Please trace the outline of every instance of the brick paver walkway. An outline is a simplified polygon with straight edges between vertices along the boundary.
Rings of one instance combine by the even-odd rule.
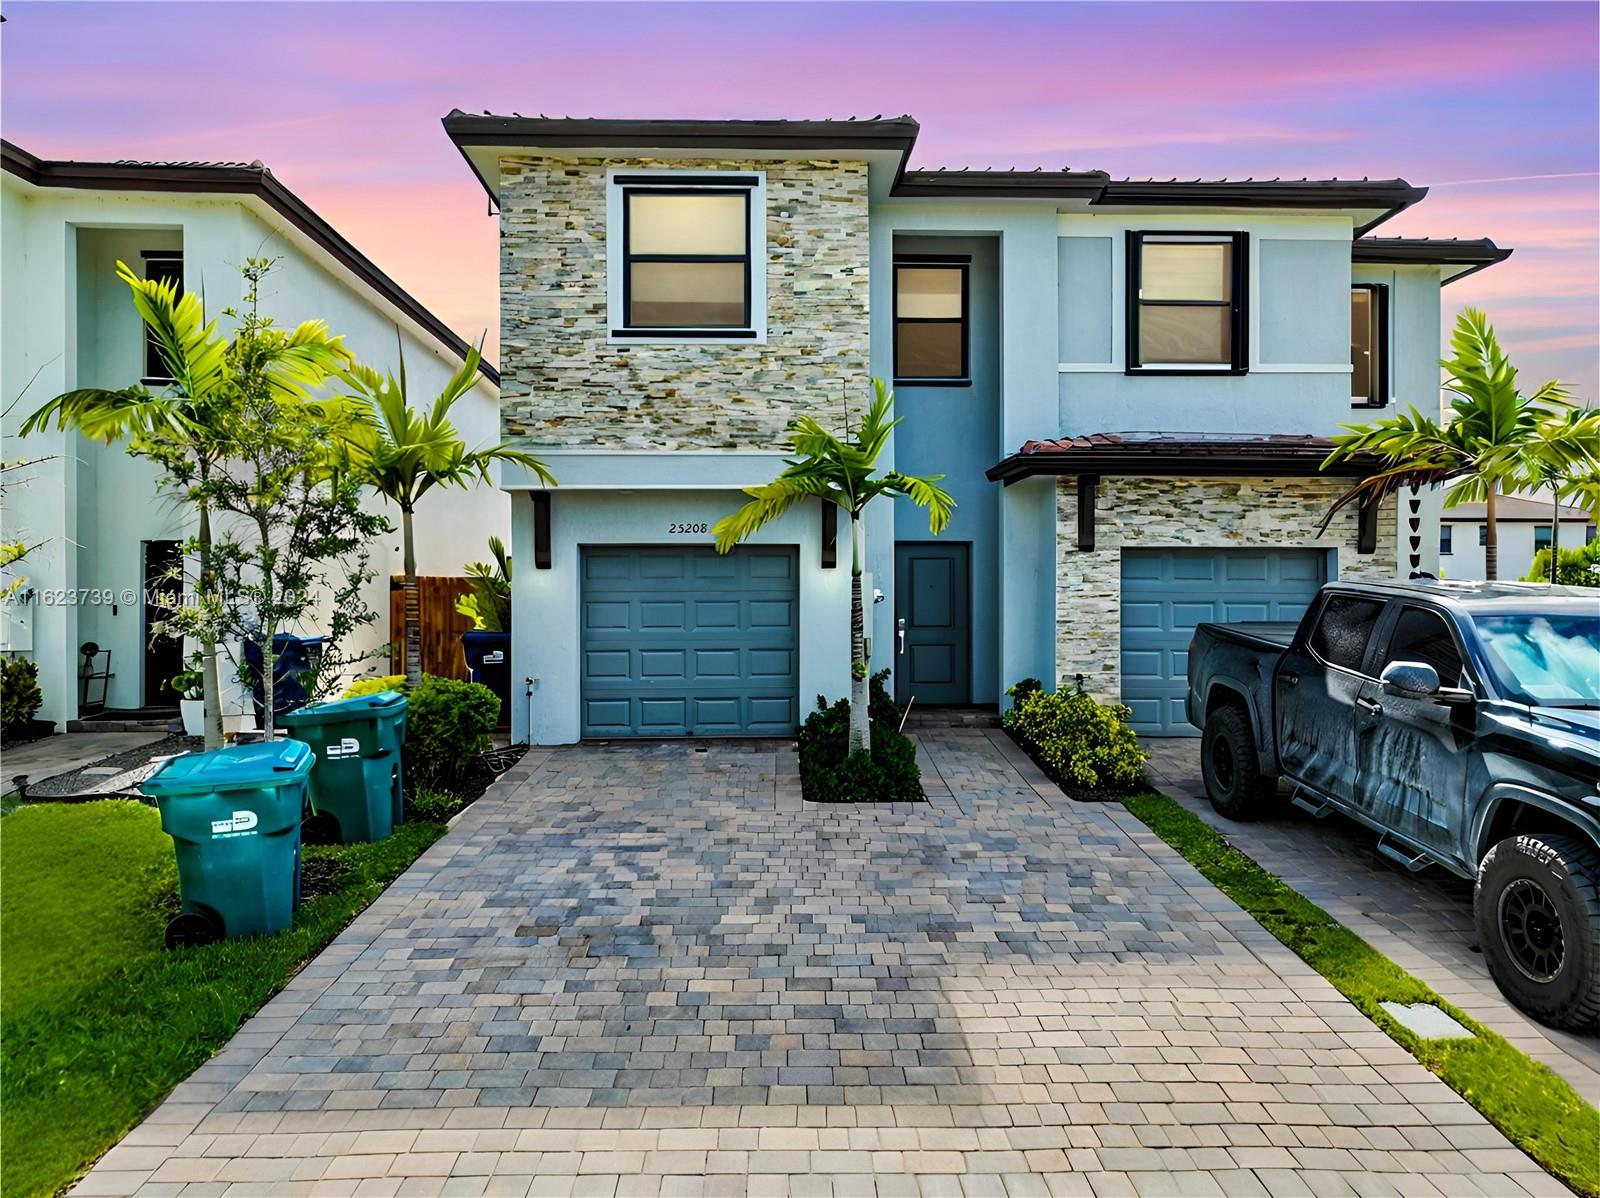
[[[1510,1004],[1492,981],[1479,951],[1472,910],[1472,884],[1435,867],[1414,875],[1376,855],[1374,833],[1338,815],[1319,821],[1285,803],[1270,819],[1246,824],[1227,820],[1210,808],[1199,773],[1198,740],[1171,738],[1145,742],[1152,752],[1151,775],[1160,788],[1224,833],[1230,841],[1478,1021],[1566,1078],[1592,1103],[1600,1104],[1600,1037],[1545,1027]]]
[[[1069,802],[990,729],[926,727],[921,733],[930,803],[895,807],[814,807],[799,801],[788,744],[590,746],[537,752],[476,806],[362,917],[87,1177],[78,1194],[357,1194],[1318,1195],[1560,1194],[1566,1192],[1121,809]]]

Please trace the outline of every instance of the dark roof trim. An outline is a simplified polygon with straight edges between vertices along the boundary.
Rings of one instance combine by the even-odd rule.
[[[260,164],[85,162],[41,159],[6,140],[0,143],[0,167],[31,184],[41,187],[250,195],[261,200],[425,330],[459,358],[465,358],[471,346],[392,279]],[[500,381],[499,371],[487,361],[480,361],[480,373],[498,388]]]
[[[1153,205],[1326,209],[1337,208],[1383,208],[1383,214],[1354,230],[1357,237],[1425,197],[1428,189],[1412,186],[1404,180],[1276,180],[1160,181],[1117,180],[1109,182],[1095,204],[1130,206]]]
[[[1334,447],[1330,439],[1315,437],[1276,437],[1234,440],[1169,437],[1129,440],[1113,435],[1097,435],[1053,441],[1032,441],[985,472],[990,480],[1008,484],[1039,475],[1062,476],[1230,477],[1275,476],[1308,477],[1326,474],[1332,477],[1363,477],[1370,471],[1370,462],[1345,459],[1324,471],[1321,464]]]
[[[459,145],[562,147],[699,148],[826,149],[850,147],[909,150],[921,126],[909,116],[863,120],[626,120],[475,115],[456,110],[443,117],[444,130]]]
[[[892,193],[896,197],[1036,198],[1041,199],[1078,198],[1094,200],[1103,190],[1109,175],[1099,171],[910,170],[903,172]]]
[[[1469,267],[1443,280],[1442,286],[1506,260],[1514,251],[1509,248],[1500,248],[1490,239],[1362,238],[1352,242],[1352,262],[1367,264],[1412,264]]]

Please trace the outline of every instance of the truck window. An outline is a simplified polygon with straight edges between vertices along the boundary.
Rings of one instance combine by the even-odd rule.
[[[1327,663],[1359,672],[1372,633],[1383,608],[1383,602],[1350,595],[1335,594],[1326,601],[1311,638],[1311,647],[1317,656]]]
[[[1413,661],[1428,664],[1435,669],[1443,686],[1456,687],[1462,685],[1463,665],[1455,642],[1445,621],[1437,612],[1407,606],[1402,611],[1391,635],[1386,655],[1386,665],[1398,661]]]

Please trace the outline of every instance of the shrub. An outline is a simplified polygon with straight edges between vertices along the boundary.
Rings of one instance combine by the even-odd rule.
[[[463,800],[460,796],[444,791],[429,789],[416,789],[411,792],[408,799],[410,810],[410,818],[427,822],[446,822],[463,806]]]
[[[889,699],[881,684],[885,671],[873,679],[871,753],[848,753],[850,706],[843,698],[830,706],[819,695],[818,708],[803,724],[798,735],[798,754],[803,796],[810,802],[922,801],[923,795],[913,742],[898,731],[899,708]]]
[[[347,687],[341,697],[346,698],[356,697],[389,691],[406,692],[405,675],[390,675],[358,680]]]
[[[1570,549],[1565,547],[1560,548],[1557,570],[1557,582],[1562,585],[1600,588],[1600,538],[1579,547]],[[1532,582],[1548,582],[1550,578],[1550,549],[1546,547],[1539,550],[1535,556],[1530,571],[1522,580]]]
[[[493,690],[480,684],[425,674],[419,686],[410,693],[403,763],[408,784],[420,790],[435,788],[449,789],[470,774],[492,742],[491,738],[498,721],[500,702]]]
[[[38,681],[38,666],[30,660],[19,658],[0,659],[0,732],[7,736],[23,732],[28,728],[42,704],[43,696]]]
[[[1014,705],[1003,715],[1003,724],[1059,783],[1092,790],[1128,792],[1144,784],[1143,764],[1148,758],[1126,721],[1131,713],[1126,706],[1098,704],[1093,698],[1076,690],[1050,693],[1026,687],[1027,680],[1010,689]]]
[[[881,723],[898,731],[904,712],[888,693],[886,683],[890,670],[886,668],[871,676],[869,687],[869,721],[875,727]]]

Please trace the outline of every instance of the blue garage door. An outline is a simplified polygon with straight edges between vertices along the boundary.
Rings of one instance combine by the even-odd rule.
[[[582,732],[587,737],[666,737],[696,735],[790,735],[796,730],[798,709],[797,556],[793,549],[745,547],[723,557],[708,549],[650,548],[592,548],[582,550],[581,682]]]
[[[1299,620],[1326,579],[1326,555],[1320,550],[1125,550],[1121,567],[1121,653],[1122,701],[1132,710],[1132,726],[1143,735],[1198,736],[1184,715],[1188,647],[1195,625],[1204,622]]]

